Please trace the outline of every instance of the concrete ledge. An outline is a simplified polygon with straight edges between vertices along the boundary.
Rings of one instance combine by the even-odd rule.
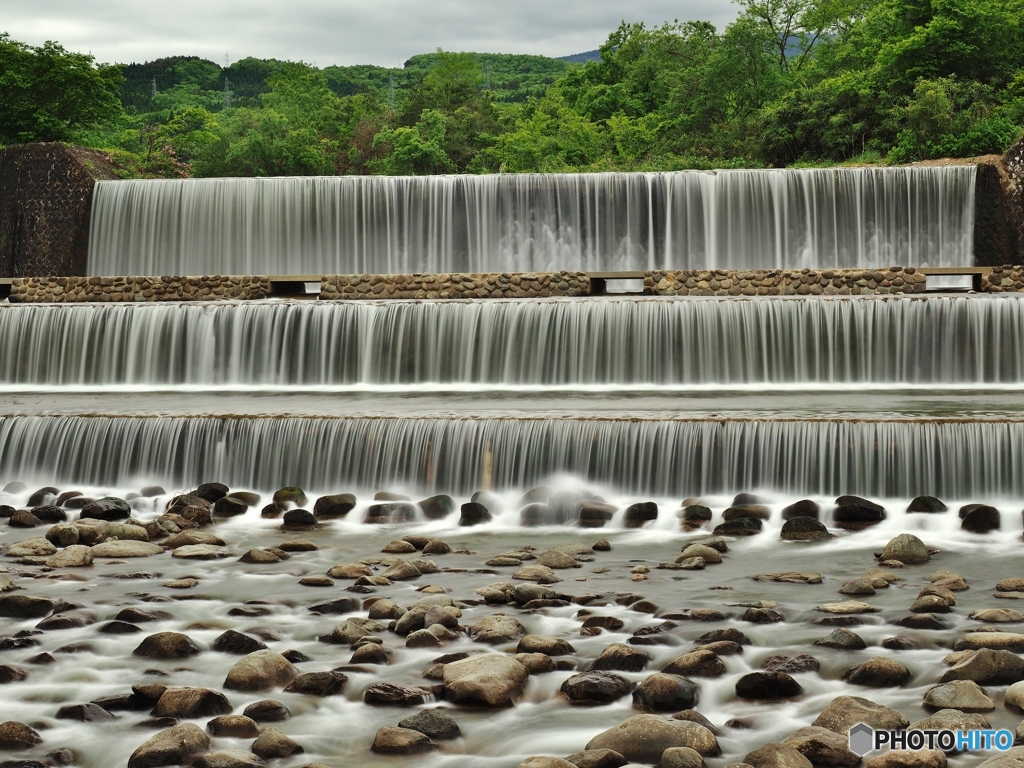
[[[15,303],[139,302],[228,300],[233,299],[261,299],[270,295],[271,285],[267,276],[208,276],[196,277],[164,276],[160,277],[63,277],[17,278],[12,280],[9,301]]]
[[[644,276],[645,294],[669,296],[761,296],[802,295],[863,295],[924,293],[926,289],[926,275],[915,268],[892,267],[878,270],[849,269],[801,270],[707,270],[649,271]]]
[[[326,276],[322,278],[319,299],[324,300],[406,299],[526,298],[561,296],[586,296],[591,294],[591,279],[585,272],[557,272],[505,273],[477,274],[471,273],[391,275],[344,275]]]

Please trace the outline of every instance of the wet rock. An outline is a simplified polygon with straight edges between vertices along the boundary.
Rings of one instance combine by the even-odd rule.
[[[371,749],[372,751],[385,754],[415,754],[433,751],[436,747],[428,736],[416,730],[390,726],[386,726],[379,729],[376,734]]]
[[[446,664],[443,673],[443,682],[448,700],[454,703],[475,704],[496,707],[509,705],[521,694],[528,675],[527,669],[513,659],[497,654],[483,654]]]
[[[67,705],[61,707],[56,714],[56,719],[73,720],[83,722],[96,722],[115,719],[112,714],[95,703],[90,702],[85,704]]]
[[[489,644],[499,644],[511,642],[519,639],[526,635],[525,627],[514,618],[502,616],[491,616],[480,620],[469,628],[469,636],[476,641]]]
[[[842,594],[854,596],[870,596],[876,594],[876,590],[873,584],[873,580],[865,577],[859,577],[846,581],[838,591]]]
[[[909,513],[939,513],[947,511],[948,507],[940,500],[933,496],[918,496],[910,502],[906,511]]]
[[[683,549],[681,556],[675,562],[680,562],[685,559],[690,558],[701,558],[708,564],[718,564],[722,562],[722,557],[720,552],[714,548],[699,544],[690,544]]]
[[[657,520],[658,516],[658,507],[656,503],[652,501],[641,502],[630,505],[625,511],[623,521],[624,528],[639,528],[650,522]]]
[[[748,536],[755,535],[761,532],[763,525],[762,521],[758,518],[754,517],[745,517],[725,522],[714,528],[713,533],[717,536]]]
[[[110,540],[92,546],[92,553],[94,557],[115,558],[132,558],[147,557],[161,554],[164,550],[158,545],[154,543],[130,540]]]
[[[1017,682],[1010,686],[1005,693],[1004,700],[1006,707],[1019,710],[1024,710],[1024,682]],[[961,707],[952,707],[958,709],[964,709]]]
[[[812,768],[811,762],[794,747],[783,743],[768,743],[746,755],[742,761],[746,764],[758,768]]]
[[[197,725],[189,723],[175,726],[160,732],[142,744],[129,758],[128,768],[152,768],[156,766],[181,765],[187,762],[190,757],[209,748],[211,740]]]
[[[752,642],[744,633],[737,629],[731,628],[713,630],[701,635],[694,641],[696,646],[708,646],[714,643],[725,641],[732,642],[742,645],[748,645]]]
[[[548,550],[538,555],[537,561],[539,565],[551,568],[563,569],[570,568],[578,568],[582,565],[571,555],[563,551],[557,550]]]
[[[861,650],[866,648],[866,643],[860,636],[850,630],[843,628],[837,628],[825,637],[814,642],[814,645],[841,649],[846,650]]]
[[[976,650],[984,648],[1009,651],[1016,653],[1024,652],[1024,634],[1005,632],[988,632],[983,631],[966,633],[953,646],[953,651]]]
[[[71,545],[47,559],[46,566],[50,568],[60,568],[83,567],[91,565],[94,559],[92,548],[82,545]]]
[[[849,601],[836,602],[819,605],[815,610],[832,614],[845,615],[872,613],[878,610],[869,604],[862,601],[858,601],[848,600]]]
[[[740,698],[754,700],[769,700],[791,698],[802,695],[804,689],[786,672],[751,672],[739,679],[735,686],[736,695]]]
[[[770,509],[766,506],[758,504],[750,504],[748,505],[735,505],[728,508],[723,512],[723,520],[728,522],[734,520],[750,517],[766,520],[770,519]]]
[[[145,638],[133,652],[133,655],[149,658],[162,659],[176,659],[187,658],[201,652],[200,648],[185,634],[174,632],[159,632]]]
[[[576,650],[569,642],[561,638],[537,635],[525,635],[519,642],[516,653],[541,653],[553,657],[570,655],[575,654]]]
[[[819,522],[816,517],[798,516],[790,519],[783,525],[780,534],[780,539],[788,541],[822,541],[834,538],[823,523]]]
[[[988,505],[972,504],[963,506],[958,513],[961,519],[961,529],[977,533],[986,533],[1000,528],[1000,512],[995,508]]]
[[[27,510],[15,510],[9,519],[9,526],[15,528],[33,528],[45,523],[45,522]]]
[[[983,609],[970,613],[969,618],[973,620],[989,623],[1015,623],[1024,621],[1024,614],[1014,609]]]
[[[5,684],[13,682],[19,682],[28,678],[29,674],[27,670],[8,665],[0,665],[0,684]]]
[[[593,500],[583,500],[580,505],[578,515],[578,526],[586,528],[601,528],[612,519],[618,508],[613,505]]]
[[[430,539],[424,546],[422,550],[424,555],[443,555],[451,552],[451,546],[442,540],[434,539]]]
[[[812,726],[825,728],[846,737],[850,728],[861,721],[876,729],[889,730],[905,729],[909,722],[902,714],[895,710],[864,698],[852,696],[839,696],[832,700],[822,713],[813,721]]]
[[[224,682],[224,688],[243,691],[255,691],[264,690],[289,683],[297,676],[298,672],[289,661],[279,654],[269,650],[260,650],[245,656],[233,665]]]
[[[364,693],[363,702],[369,705],[376,706],[399,706],[404,707],[422,705],[426,699],[426,692],[420,689],[409,688],[385,682],[371,685]]]
[[[924,697],[923,704],[926,708],[939,709],[954,709],[974,713],[994,710],[995,705],[976,682],[968,680],[957,680],[936,686],[927,691]],[[1006,693],[1008,703],[1013,686]]]
[[[231,517],[245,514],[248,511],[249,507],[245,500],[233,495],[227,495],[217,500],[213,505],[212,512],[215,516],[222,517]]]
[[[276,491],[273,495],[272,499],[273,503],[291,504],[298,507],[305,507],[309,501],[306,495],[302,489],[297,487],[285,487]]]
[[[127,519],[130,515],[131,509],[128,503],[121,499],[113,497],[105,497],[92,502],[81,510],[80,519],[88,518],[109,521],[113,521]]]
[[[289,531],[300,531],[313,530],[320,527],[320,523],[311,512],[305,509],[299,508],[286,511],[282,518],[282,530]]]
[[[594,750],[584,750],[567,756],[565,760],[578,768],[621,768],[627,765],[627,760],[620,754],[610,749],[598,749]]]
[[[880,522],[886,518],[886,511],[882,506],[863,498],[855,496],[841,496],[836,499],[837,508],[832,516],[838,527],[848,530],[860,530]]]
[[[243,711],[243,715],[259,723],[268,722],[278,722],[286,720],[290,717],[290,712],[281,702],[274,700],[261,700],[247,706]]]
[[[443,519],[456,510],[456,503],[450,496],[444,495],[436,495],[418,502],[419,507],[423,513],[427,520],[438,520]]]
[[[214,482],[199,484],[195,492],[196,496],[212,504],[229,493],[229,487],[223,484]],[[153,486],[142,491],[143,497],[164,495],[165,491],[158,486]],[[158,491],[154,493],[147,493],[146,490]]]
[[[704,768],[705,764],[701,755],[694,750],[684,747],[666,749],[663,753],[657,768]]]
[[[222,715],[211,719],[207,724],[206,729],[209,734],[213,736],[233,738],[254,738],[258,736],[261,730],[259,724],[249,717],[242,715]]]
[[[813,572],[799,572],[787,571],[785,572],[763,573],[752,576],[753,581],[799,584],[818,584],[822,583],[822,579],[821,574]]]
[[[56,553],[57,549],[54,544],[41,536],[39,537],[33,537],[8,546],[5,553],[8,557],[35,557],[50,556]]]
[[[80,535],[79,528],[73,524],[69,523],[58,523],[50,528],[46,533],[45,538],[54,545],[60,547],[66,547],[79,544]]]
[[[449,740],[458,738],[462,735],[460,729],[454,718],[437,709],[423,711],[399,721],[398,727],[420,732],[432,740]]]
[[[172,557],[179,559],[206,560],[220,559],[228,556],[228,551],[226,548],[207,544],[196,544],[177,547],[172,553]],[[258,561],[259,558],[252,558]]]
[[[479,503],[469,502],[461,505],[461,513],[458,525],[466,527],[474,526],[490,522],[494,517],[487,507]]]
[[[528,565],[524,566],[511,575],[513,579],[536,582],[540,584],[550,584],[562,581],[554,572],[550,567],[539,565]]]
[[[357,579],[363,576],[371,576],[373,571],[367,566],[361,563],[337,564],[329,570],[327,574],[330,578],[339,579]]]
[[[20,619],[39,618],[46,616],[56,606],[53,602],[47,599],[24,595],[0,594],[0,617]]]
[[[196,530],[188,530],[172,535],[162,542],[167,549],[173,550],[183,546],[189,546],[202,544],[216,546],[224,546],[225,542],[217,536],[208,532]]]
[[[811,726],[798,729],[781,742],[796,749],[815,766],[822,768],[852,768],[860,763],[861,757],[849,749],[848,736],[825,728]]]
[[[193,768],[263,768],[268,765],[266,761],[253,753],[240,750],[218,750],[198,756],[192,764]]]
[[[867,761],[865,768],[945,768],[947,761],[945,753],[937,749],[924,749],[920,750],[890,750]]]
[[[761,664],[761,670],[768,672],[783,672],[791,674],[817,671],[820,667],[819,661],[812,656],[795,652],[790,652],[773,655],[765,658]]]
[[[671,675],[710,677],[718,677],[726,673],[726,666],[716,654],[706,649],[699,649],[678,657],[669,663],[662,671]]]
[[[410,542],[395,540],[388,543],[381,551],[390,554],[408,554],[418,551]]]
[[[350,661],[351,664],[390,664],[392,653],[390,649],[382,645],[374,643],[367,643],[356,648]]]
[[[1000,753],[978,764],[976,768],[1020,768],[1024,763],[1024,747],[1018,747],[1016,746],[1004,752]]]
[[[600,655],[588,666],[587,671],[602,671],[613,670],[633,672],[638,672],[645,669],[650,660],[650,655],[643,651],[622,643],[613,643],[604,649]]]
[[[742,621],[746,621],[751,623],[762,624],[776,623],[784,621],[784,617],[776,611],[768,608],[751,607],[746,609],[740,617]]]
[[[290,693],[297,693],[311,696],[324,697],[338,694],[343,691],[348,679],[345,674],[335,671],[327,671],[325,672],[315,672],[298,674],[283,691]]]
[[[711,521],[712,517],[712,510],[707,506],[696,504],[692,504],[683,507],[680,513],[682,527],[686,530],[692,530],[703,526]]]
[[[586,750],[609,749],[619,753],[629,761],[656,765],[661,759],[662,754],[669,748],[686,747],[693,749],[703,756],[715,756],[720,754],[720,748],[714,734],[702,726],[688,721],[677,721],[669,722],[656,715],[637,715],[595,736],[586,746]]]
[[[348,597],[341,597],[330,600],[315,603],[307,606],[307,610],[317,615],[338,615],[356,612],[359,610],[359,603],[356,599]]]
[[[684,677],[674,674],[656,673],[647,677],[633,692],[634,707],[653,712],[670,712],[695,708],[699,697],[699,689],[696,683]]]
[[[278,728],[273,726],[268,726],[260,734],[251,746],[252,752],[262,758],[267,759],[287,757],[304,751],[302,747]]]
[[[818,519],[820,512],[820,507],[816,502],[807,499],[803,499],[787,506],[782,509],[781,514],[781,518],[786,521],[801,517]]]
[[[391,581],[395,581],[410,580],[418,578],[422,575],[420,570],[412,563],[399,558],[381,574],[385,578]]]
[[[851,684],[877,688],[890,687],[899,687],[904,685],[911,679],[911,673],[904,665],[894,660],[882,657],[874,657],[848,670],[843,676],[843,680]]]
[[[0,750],[25,750],[42,743],[42,738],[34,729],[22,723],[15,721],[7,721],[0,724]]]
[[[919,538],[911,534],[904,533],[897,536],[888,542],[880,557],[881,560],[897,560],[908,565],[927,563],[930,557],[928,549]]]
[[[575,768],[574,764],[560,758],[548,756],[533,756],[527,758],[521,762],[518,768]]]
[[[601,671],[588,671],[571,676],[563,683],[560,690],[571,703],[582,705],[598,705],[607,704],[617,700],[630,693],[634,684],[619,675]]]
[[[1024,680],[1024,659],[1009,651],[984,648],[965,657],[944,673],[938,682],[943,683],[955,680],[972,680],[980,685],[1008,685]]]
[[[911,629],[924,630],[938,630],[945,629],[944,623],[937,617],[930,613],[920,613],[901,618],[895,623],[899,626]]]
[[[213,641],[212,650],[235,655],[244,655],[268,648],[266,644],[259,640],[234,630],[227,630]]]
[[[156,717],[172,717],[184,719],[191,719],[226,714],[231,712],[232,708],[226,697],[218,691],[202,688],[167,688],[160,697],[152,713]]]

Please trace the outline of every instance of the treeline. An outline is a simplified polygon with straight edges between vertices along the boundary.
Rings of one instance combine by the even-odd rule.
[[[656,28],[624,23],[607,37],[598,60],[580,64],[542,57],[438,52],[412,58],[401,70],[369,66],[316,68],[302,63],[245,59],[225,68],[198,58],[185,57],[123,67],[95,66],[89,57],[67,52],[54,43],[34,49],[0,35],[0,104],[0,142],[69,141],[109,151],[129,174],[148,176],[238,176],[664,170],[693,168],[870,162],[900,163],[947,156],[965,157],[1005,151],[1024,131],[1024,0],[741,0],[739,17],[721,33],[707,22],[672,22]]]

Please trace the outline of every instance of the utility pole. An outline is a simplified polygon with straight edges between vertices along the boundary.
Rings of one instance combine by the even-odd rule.
[[[491,86],[490,79],[490,64],[489,60],[485,60],[484,91],[490,91]]]
[[[231,92],[230,90],[231,84],[227,76],[227,71],[229,67],[229,56],[227,51],[224,58],[224,70],[225,74],[224,79],[224,93],[223,108],[227,110],[230,106],[231,96]]]
[[[151,82],[151,99],[155,99],[157,91],[157,85],[155,75]]]
[[[394,74],[393,69],[389,74],[388,104],[388,109],[393,111],[394,105],[394,97],[395,93],[394,82]]]

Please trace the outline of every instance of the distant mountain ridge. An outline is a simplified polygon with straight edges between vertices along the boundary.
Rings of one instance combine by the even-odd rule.
[[[573,54],[568,56],[558,57],[558,60],[573,63],[585,63],[591,61],[597,61],[601,58],[599,49]]]

